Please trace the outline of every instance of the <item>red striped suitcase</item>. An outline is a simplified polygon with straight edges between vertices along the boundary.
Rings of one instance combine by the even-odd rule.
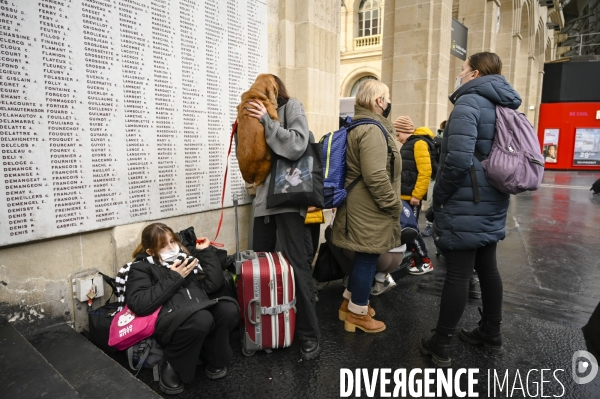
[[[293,269],[281,252],[274,253],[246,251],[242,254],[243,260],[238,278],[238,300],[240,301],[242,348],[243,355],[251,356],[258,350],[262,350],[289,347],[293,341],[296,315],[295,304],[295,286]]]
[[[296,310],[295,305],[296,301],[294,273],[293,268],[281,252],[269,252],[239,251],[239,243],[237,207],[238,203],[236,194],[233,198],[236,228],[236,266],[238,297],[238,301],[240,305],[242,353],[247,356],[252,356],[258,350],[268,350],[278,348],[288,347],[292,344],[295,330]]]

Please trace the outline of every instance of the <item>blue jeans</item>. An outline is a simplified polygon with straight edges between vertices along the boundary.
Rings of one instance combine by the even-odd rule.
[[[369,301],[368,300],[376,271],[377,262],[380,255],[378,254],[373,254],[356,252],[352,262],[347,289],[352,293],[352,302],[357,305],[362,306],[368,305]]]

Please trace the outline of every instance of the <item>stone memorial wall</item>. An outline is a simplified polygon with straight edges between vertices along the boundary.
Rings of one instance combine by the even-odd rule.
[[[267,72],[267,12],[264,0],[0,0],[0,144],[2,175],[0,188],[0,246],[219,208],[231,128],[241,93],[251,85],[257,74]],[[231,154],[225,205],[231,205],[231,192],[242,194],[242,203],[249,202],[235,159]]]

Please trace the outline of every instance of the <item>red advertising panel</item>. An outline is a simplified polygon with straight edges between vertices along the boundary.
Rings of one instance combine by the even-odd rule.
[[[546,159],[546,169],[600,170],[600,102],[592,103],[549,103],[541,104],[538,128],[538,135],[541,149]]]

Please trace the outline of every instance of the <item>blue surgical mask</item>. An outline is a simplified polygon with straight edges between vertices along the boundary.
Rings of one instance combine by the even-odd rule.
[[[473,73],[475,71],[471,71],[463,76],[460,76],[460,75],[456,78],[454,91],[458,90],[462,85],[462,79],[467,76]]]

